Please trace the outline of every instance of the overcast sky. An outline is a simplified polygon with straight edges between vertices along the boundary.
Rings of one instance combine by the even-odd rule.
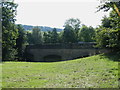
[[[76,18],[80,19],[81,23],[87,25],[87,26],[91,26],[96,27],[98,25],[100,25],[102,17],[105,15],[108,15],[108,12],[104,12],[102,11],[95,13],[97,11],[96,7],[100,4],[98,0],[14,0],[17,4],[18,2],[17,14],[17,18],[16,16],[17,21],[16,22],[17,24],[21,24],[39,26],[47,26],[59,28],[63,28],[64,23],[67,19],[72,18]]]

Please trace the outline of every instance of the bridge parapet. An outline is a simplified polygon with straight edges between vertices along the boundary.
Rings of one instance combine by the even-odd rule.
[[[95,48],[96,43],[81,43],[83,44],[75,43],[71,43],[69,44],[42,44],[32,45],[28,45],[27,48],[36,49],[34,48],[41,49],[78,49],[91,48]]]

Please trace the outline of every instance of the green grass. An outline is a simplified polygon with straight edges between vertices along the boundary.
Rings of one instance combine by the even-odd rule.
[[[0,61],[0,90],[1,90],[2,84],[2,65]]]
[[[3,67],[2,84],[2,88],[118,88],[118,58],[120,61],[120,58],[116,55],[111,54],[109,55],[98,55],[74,60],[59,62],[44,63],[42,62],[3,62],[2,69]]]

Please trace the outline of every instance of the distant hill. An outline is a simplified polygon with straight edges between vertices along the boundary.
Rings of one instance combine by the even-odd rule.
[[[45,26],[38,26],[41,30],[42,31],[52,31],[53,29],[53,28]],[[33,28],[34,27],[36,26],[28,25],[22,25],[25,30],[27,31],[31,31]],[[57,29],[57,32],[61,32],[63,30],[59,28],[55,28]]]

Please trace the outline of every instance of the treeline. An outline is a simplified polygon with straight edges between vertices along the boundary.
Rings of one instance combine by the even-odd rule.
[[[45,32],[41,31],[39,27],[34,27],[32,31],[25,31],[22,25],[17,25],[15,24],[16,18],[15,20],[16,14],[16,9],[18,5],[13,2],[3,2],[1,3],[0,3],[2,7],[2,48],[2,59],[3,61],[10,60],[14,60],[20,61],[24,60],[25,56],[24,51],[26,45],[35,44],[47,44],[66,43],[70,43],[89,42],[95,42],[97,43],[97,47],[102,48],[112,48],[113,50],[120,51],[120,19],[119,12],[114,9],[115,8],[110,6],[112,5],[115,6],[116,4],[117,9],[120,10],[120,2],[112,3],[104,3],[103,5],[99,6],[99,10],[103,9],[108,10],[108,9],[113,8],[113,9],[110,13],[109,17],[105,17],[102,19],[102,23],[99,27],[95,28],[94,28],[91,26],[89,27],[85,25],[81,25],[81,23],[79,19],[69,18],[71,19],[66,20],[65,24],[64,25],[64,30],[58,33],[55,27],[52,31]]]
[[[33,32],[26,32],[27,40],[28,44],[48,44],[63,43],[71,43],[86,42],[93,42],[94,40],[95,34],[95,30],[94,28],[90,26],[91,27],[88,27],[84,25],[83,24],[80,28],[80,22],[78,19],[74,19],[72,18],[68,20],[64,23],[67,23],[67,24],[64,25],[64,27],[63,31],[59,32],[58,33],[55,27],[52,31],[44,32],[42,32],[39,27],[34,27],[32,31]],[[69,23],[72,22],[72,25],[70,24]],[[78,20],[79,22],[75,22]],[[74,22],[72,21],[73,19],[74,21]]]

